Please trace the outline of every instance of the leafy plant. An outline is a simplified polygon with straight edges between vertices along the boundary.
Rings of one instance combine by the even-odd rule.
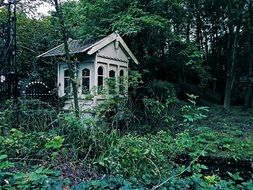
[[[183,122],[186,123],[191,123],[195,121],[197,121],[203,119],[207,117],[207,116],[203,113],[208,112],[208,107],[201,106],[201,107],[196,106],[196,100],[198,96],[197,96],[190,94],[186,94],[188,97],[188,101],[189,101],[191,105],[186,105],[181,108],[182,115],[184,119]]]
[[[42,157],[47,158],[49,152],[45,151],[45,147],[44,146],[48,139],[50,138],[51,134],[50,132],[46,133],[42,132],[32,132],[26,133],[20,130],[13,128],[14,129],[10,129],[9,135],[5,136],[0,136],[0,150],[1,150],[10,157],[16,157],[18,156],[22,158],[26,157],[26,159],[32,158],[35,154],[38,157],[44,156]]]
[[[13,189],[21,189],[25,190],[34,189],[40,189],[44,190],[49,189],[61,189],[63,185],[62,181],[58,178],[60,174],[60,172],[59,171],[55,171],[48,168],[42,167],[37,167],[33,170],[28,172],[9,172],[4,174],[6,175],[2,176],[0,174],[1,178],[0,182],[1,183],[3,188],[12,190]]]
[[[88,190],[105,189],[112,189],[110,190],[117,189],[137,189],[133,187],[131,183],[122,178],[118,176],[114,177],[115,176],[109,177],[111,176],[105,176],[104,178],[95,180],[91,180],[86,182],[83,182],[74,186],[72,189],[73,190]]]
[[[208,182],[206,183],[213,185],[211,184],[216,184],[221,180],[219,176],[215,175],[207,175],[209,176],[204,176],[204,179]]]
[[[162,129],[166,128],[172,131],[173,129],[173,125],[176,121],[178,115],[177,114],[176,106],[179,104],[179,100],[177,99],[175,91],[173,86],[168,83],[159,81],[153,81],[148,89],[148,93],[142,99],[144,107],[144,116],[142,116],[144,121],[150,125],[155,128]]]
[[[4,170],[10,168],[14,166],[15,165],[7,160],[8,156],[4,154],[2,155],[0,155],[0,170]]]
[[[45,148],[49,149],[53,148],[51,149],[58,149],[62,147],[64,140],[65,139],[61,136],[55,136],[45,144]]]

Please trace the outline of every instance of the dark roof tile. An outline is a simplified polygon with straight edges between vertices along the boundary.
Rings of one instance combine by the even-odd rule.
[[[74,40],[70,39],[68,42],[69,50],[70,50],[70,54],[74,54],[83,52],[85,49],[91,46],[100,40],[102,39],[100,38],[91,38],[93,39],[81,40]],[[39,57],[45,57],[60,56],[65,55],[64,44],[62,44],[40,55]]]

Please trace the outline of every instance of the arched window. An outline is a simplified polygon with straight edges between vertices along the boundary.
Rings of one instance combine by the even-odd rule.
[[[122,70],[124,69],[120,70],[119,76],[120,74],[119,79],[119,94],[124,95],[125,90],[124,81],[124,70]]]
[[[84,94],[88,93],[88,92],[90,89],[90,70],[86,68],[82,70],[82,93]]]
[[[64,91],[65,95],[69,95],[71,93],[70,78],[68,69],[64,71]]]
[[[115,71],[114,70],[110,70],[109,73],[109,79],[108,83],[109,89],[109,94],[115,94],[116,90],[116,84],[115,75]]]
[[[104,83],[104,78],[103,73],[104,75],[104,70],[102,66],[98,67],[97,73],[98,71],[97,75],[98,74],[97,84],[98,90],[98,94],[100,94],[102,92]]]

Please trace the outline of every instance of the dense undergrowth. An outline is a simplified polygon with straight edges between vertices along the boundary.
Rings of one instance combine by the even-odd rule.
[[[189,103],[182,102],[177,99],[172,87],[168,84],[162,85],[157,82],[155,86],[163,86],[163,93],[147,92],[144,96],[139,98],[139,103],[129,100],[113,97],[103,103],[89,116],[77,118],[71,113],[57,113],[51,106],[46,107],[37,101],[23,101],[19,103],[19,112],[13,111],[13,105],[10,101],[1,113],[0,158],[0,189],[71,189],[75,190],[86,189],[196,189],[253,189],[253,179],[242,179],[239,173],[228,173],[230,177],[225,179],[214,173],[204,174],[201,170],[207,170],[206,166],[198,164],[199,156],[212,155],[238,158],[250,158],[252,154],[252,121],[252,116],[243,114],[241,120],[235,123],[235,113],[225,113],[218,108],[209,108],[196,105],[196,96],[188,95]],[[177,156],[186,153],[190,155],[191,161],[186,165],[177,164]],[[14,119],[19,114],[18,126]]]
[[[197,127],[194,126],[190,128],[190,132],[193,137],[194,144],[193,149],[201,149],[208,144],[206,151],[208,155],[213,155],[221,157],[233,157],[236,159],[251,159],[253,156],[253,117],[251,112],[242,112],[241,108],[235,108],[229,113],[224,112],[220,107],[215,106],[211,108],[206,119],[198,123]]]

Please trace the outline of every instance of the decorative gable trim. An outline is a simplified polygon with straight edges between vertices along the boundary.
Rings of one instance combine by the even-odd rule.
[[[126,60],[120,59],[113,57],[103,55],[97,54],[98,57],[109,59],[119,61],[121,62],[128,63]]]
[[[137,64],[139,64],[138,60],[136,58],[126,44],[123,40],[119,35],[117,32],[115,32],[113,33],[107,37],[103,41],[101,40],[103,42],[98,43],[91,48],[87,53],[87,54],[91,55],[100,50],[101,49],[114,41],[119,42],[121,44],[125,51],[133,61]]]
[[[118,36],[119,40],[119,41],[127,53],[133,61],[137,64],[139,64],[138,60],[136,58],[130,50],[126,44],[120,36]]]
[[[94,46],[89,49],[91,50],[88,50],[87,54],[90,55],[94,54],[96,52],[106,46],[112,42],[116,39],[115,33],[112,34],[105,38],[100,41],[100,44],[99,42],[94,45],[92,45]]]

